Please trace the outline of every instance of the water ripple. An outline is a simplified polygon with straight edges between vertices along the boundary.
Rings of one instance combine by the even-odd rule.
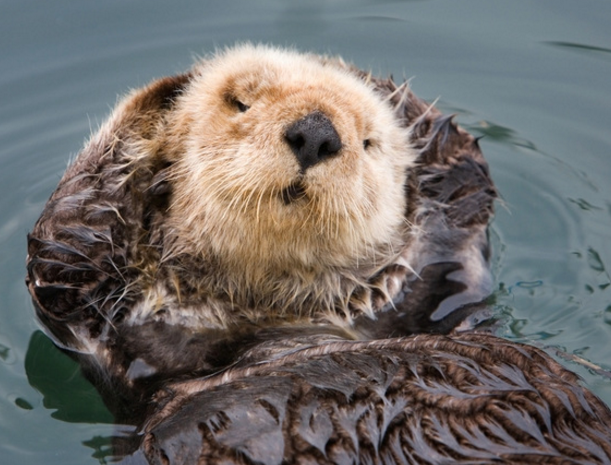
[[[602,57],[609,58],[608,54],[611,54],[611,48],[609,48],[591,45],[564,41],[542,41],[543,44],[563,49],[566,49],[581,52],[588,55],[602,56],[598,54],[603,54]]]

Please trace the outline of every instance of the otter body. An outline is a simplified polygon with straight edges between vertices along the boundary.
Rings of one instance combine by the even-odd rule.
[[[278,363],[288,370],[310,370],[302,359],[337,343],[333,362],[344,368],[354,366],[354,350],[368,350],[384,364],[389,356],[384,340],[401,352],[407,343],[391,338],[472,328],[480,318],[481,302],[491,291],[486,230],[496,193],[476,140],[433,107],[414,96],[406,86],[373,77],[339,60],[260,46],[243,45],[203,60],[183,75],[161,79],[125,97],[66,172],[28,239],[28,285],[40,320],[57,344],[77,358],[120,422],[144,425],[142,449],[128,460],[167,460],[166,448],[177,442],[155,442],[157,424],[182,424],[193,443],[187,447],[203,453],[176,463],[209,463],[204,452],[213,439],[193,434],[199,419],[209,414],[188,401],[188,396],[212,395],[232,378],[248,384],[253,368]],[[247,463],[239,441],[254,441],[265,451],[267,439],[228,434],[236,447],[214,452],[219,459]],[[414,352],[427,366],[431,349],[423,335],[412,343],[422,347]],[[603,425],[610,415],[601,402],[593,404],[595,422]],[[280,431],[292,431],[297,422],[272,412]],[[322,453],[338,441],[324,435],[311,438]],[[365,370],[352,384],[379,391]],[[298,391],[311,389],[300,377],[282,377]],[[502,400],[505,409],[519,409],[520,395]],[[413,402],[423,402],[419,394],[407,387],[401,395]],[[455,400],[470,412],[473,400],[459,394]],[[496,340],[502,348],[512,344],[486,335],[486,348]],[[301,409],[302,393],[285,399]],[[274,382],[276,374],[262,370],[258,376]],[[346,408],[331,399],[327,409]],[[339,432],[337,418],[325,427]],[[175,403],[163,393],[179,396]],[[397,380],[408,375],[401,367]]]
[[[611,462],[611,414],[602,401],[580,385],[578,377],[561,366],[540,350],[485,334],[473,333],[449,337],[427,334],[408,338],[367,341],[319,341],[313,345],[275,351],[273,357],[266,353],[266,363],[253,363],[252,359],[233,367],[221,376],[170,385],[157,399],[158,410],[149,417],[142,432],[140,449],[123,460],[124,464],[293,464],[461,464],[605,464]]]

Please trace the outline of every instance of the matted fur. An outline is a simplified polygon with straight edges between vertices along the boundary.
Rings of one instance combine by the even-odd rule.
[[[151,463],[182,464],[333,464],[356,463],[385,465],[396,464],[608,464],[611,460],[611,412],[602,401],[579,384],[579,378],[538,349],[487,335],[474,333],[454,336],[420,335],[407,338],[360,342],[331,339],[289,348],[276,343],[274,350],[268,349],[261,360],[256,349],[239,365],[218,376],[171,385],[155,399],[158,408],[147,420],[139,435],[140,449],[122,463],[129,465]]]

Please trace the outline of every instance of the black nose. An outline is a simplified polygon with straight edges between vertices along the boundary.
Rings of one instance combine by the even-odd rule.
[[[342,147],[341,139],[328,117],[319,111],[315,111],[302,118],[290,126],[285,133],[285,137],[288,143],[295,155],[303,171],[312,166],[324,160],[337,154]]]

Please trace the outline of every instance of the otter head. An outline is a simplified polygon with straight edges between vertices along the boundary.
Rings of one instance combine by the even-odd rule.
[[[416,157],[408,143],[408,130],[402,127],[390,104],[377,94],[373,87],[341,61],[261,46],[247,45],[228,50],[200,63],[194,68],[192,81],[178,100],[169,127],[170,158],[173,164],[173,190],[168,223],[174,252],[197,256],[214,265],[230,281],[254,294],[281,293],[285,282],[294,295],[312,286],[320,291],[320,277],[348,270],[376,268],[389,259],[405,238],[405,189],[406,171]]]

